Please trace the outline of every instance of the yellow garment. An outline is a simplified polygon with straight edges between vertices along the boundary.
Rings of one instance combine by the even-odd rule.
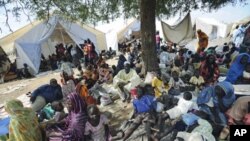
[[[198,76],[200,77],[198,78],[195,76],[191,77],[191,78],[189,82],[194,85],[195,85],[195,89],[194,94],[197,96],[199,94],[200,90],[200,86],[205,83],[205,82],[202,76]]]
[[[42,139],[41,131],[39,125],[38,120],[35,114],[32,110],[33,109],[23,107],[23,105],[21,101],[17,100],[10,100],[12,101],[8,101],[5,105],[5,110],[10,116],[9,133],[9,137],[8,141],[41,141]]]
[[[205,82],[202,76],[199,76],[199,78],[195,77],[197,76],[192,76],[194,77],[191,77],[190,82],[192,84],[200,86],[201,85],[205,83]]]
[[[155,94],[155,98],[156,96],[157,98],[161,96],[162,94],[162,92],[166,91],[167,92],[169,88],[168,84],[166,85],[164,85],[163,81],[158,79],[157,77],[154,77],[152,81],[152,87],[154,87]]]
[[[199,63],[193,63],[194,67],[194,69],[199,69],[201,65],[200,61]]]
[[[198,39],[198,44],[197,53],[200,53],[203,47],[204,49],[207,48],[208,44],[208,35],[207,37],[206,33],[205,33],[201,31],[197,33]]]

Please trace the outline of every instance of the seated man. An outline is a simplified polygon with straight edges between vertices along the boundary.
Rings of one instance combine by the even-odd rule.
[[[51,103],[55,101],[61,100],[63,97],[61,87],[62,86],[58,85],[57,80],[53,78],[53,79],[50,80],[50,84],[46,84],[42,86],[41,86],[35,90],[34,91],[31,95],[30,101],[32,102],[32,107],[33,111],[37,112],[43,108],[47,103]]]
[[[115,77],[114,76],[113,83],[117,89],[118,88],[119,93],[120,97],[123,101],[124,103],[127,100],[129,100],[129,93],[131,89],[139,85],[141,81],[140,77],[137,75],[136,71],[130,68],[130,63],[126,61],[124,64],[124,69],[118,72],[118,73]]]

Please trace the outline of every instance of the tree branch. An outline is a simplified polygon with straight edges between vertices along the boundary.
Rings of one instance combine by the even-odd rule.
[[[29,22],[33,25],[33,24],[30,18],[30,15],[26,13],[26,10],[25,12],[24,7],[20,0],[16,1],[18,2],[21,7],[21,8],[23,12],[27,17]]]
[[[3,6],[5,10],[6,20],[5,22],[11,32],[13,32],[13,31],[10,26],[9,23],[9,18],[8,9],[6,8],[6,4],[4,0],[3,1]]]

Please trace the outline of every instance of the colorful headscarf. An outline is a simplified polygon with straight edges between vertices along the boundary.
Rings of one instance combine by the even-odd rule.
[[[87,105],[83,99],[78,94],[74,93],[73,93],[69,95],[68,98],[71,102],[73,107],[72,108],[70,112],[69,110],[69,114],[66,120],[66,131],[63,132],[63,138],[65,139],[77,141],[79,140],[79,141],[84,139],[84,135],[85,125],[88,119],[87,112]]]
[[[9,114],[11,121],[10,119],[9,132],[9,141],[41,141],[42,139],[41,129],[40,131],[38,120],[35,114],[32,110],[33,109],[23,107],[23,105],[21,101],[17,100],[11,100],[5,103],[5,111]]]
[[[73,104],[72,111],[69,112],[78,113],[86,113],[87,105],[83,99],[82,101],[82,98],[76,93],[71,93],[68,97],[68,98]]]

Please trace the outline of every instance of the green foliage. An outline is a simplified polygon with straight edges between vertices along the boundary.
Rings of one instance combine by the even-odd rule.
[[[108,22],[118,17],[123,14],[124,18],[135,17],[139,16],[139,0],[2,0],[0,3],[0,8],[2,8],[4,4],[13,4],[12,8],[9,9],[15,17],[19,17],[22,10],[22,8],[30,10],[30,12],[35,13],[38,18],[42,19],[46,18],[53,13],[55,14],[59,14],[68,18],[72,20],[79,20],[82,22],[94,23],[98,21],[104,21]],[[245,0],[157,0],[156,16],[161,17],[167,17],[172,16],[179,12],[184,13],[189,11],[193,9],[207,9],[205,10],[217,9],[229,3],[235,4],[238,2],[245,2]],[[23,7],[20,6],[21,3]],[[152,8],[148,10],[153,10]]]
[[[38,19],[46,19],[53,14],[57,14],[71,20],[77,20],[83,23],[89,23],[94,24],[99,21],[103,21],[108,22],[122,16],[125,18],[134,17],[138,17],[140,14],[140,1],[144,0],[0,0],[0,9],[5,9],[7,18],[10,13],[19,19],[21,12],[28,11],[28,13],[35,14]],[[148,9],[151,10],[156,10],[156,16],[160,18],[167,18],[176,14],[182,14],[186,13],[191,10],[196,9],[201,9],[209,11],[215,9],[222,7],[229,3],[234,4],[241,3],[245,4],[246,0],[156,0],[157,4],[155,9]]]

